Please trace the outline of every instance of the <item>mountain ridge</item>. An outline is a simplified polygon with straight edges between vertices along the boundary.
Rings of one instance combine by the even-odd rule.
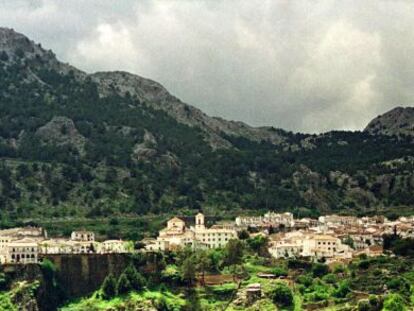
[[[23,51],[26,58],[32,60],[36,58],[45,61],[59,72],[66,74],[71,71],[74,73],[77,78],[83,80],[89,77],[98,84],[98,90],[103,97],[113,93],[117,93],[122,96],[126,94],[135,95],[141,101],[145,101],[153,107],[165,111],[179,122],[184,124],[201,128],[207,135],[206,139],[213,148],[228,148],[232,145],[221,136],[222,132],[227,135],[243,136],[255,141],[266,140],[274,144],[282,144],[285,140],[280,129],[277,133],[266,127],[252,127],[240,121],[228,121],[218,117],[210,117],[199,109],[184,103],[173,95],[169,93],[167,89],[156,81],[123,71],[99,72],[88,74],[68,64],[60,62],[52,51],[46,51],[40,45],[30,40],[24,35],[7,28],[0,28],[0,48],[9,55],[10,61],[16,61],[16,56]]]
[[[333,131],[317,135],[294,133],[272,128],[254,128],[242,123],[208,116],[198,109],[183,103],[157,82],[121,71],[88,74],[57,60],[53,52],[45,50],[24,36],[3,28],[0,32],[0,173],[0,226],[6,226],[25,219],[34,219],[38,222],[65,219],[108,217],[172,213],[193,214],[195,210],[203,209],[207,213],[226,217],[235,213],[256,212],[267,210],[294,212],[296,216],[316,216],[322,213],[370,214],[375,213],[412,212],[414,205],[414,162],[412,158],[414,151],[413,137],[408,135],[386,135],[364,132]],[[113,237],[112,226],[107,234]]]

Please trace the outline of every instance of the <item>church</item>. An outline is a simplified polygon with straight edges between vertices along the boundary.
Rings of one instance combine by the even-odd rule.
[[[170,219],[167,223],[167,227],[159,231],[159,235],[157,239],[146,245],[146,249],[150,251],[155,251],[176,250],[188,246],[195,249],[219,248],[225,246],[229,240],[238,238],[236,229],[218,225],[214,225],[209,228],[206,227],[205,222],[205,217],[202,213],[198,213],[195,217],[195,225],[193,226],[187,227],[185,221],[177,217]]]

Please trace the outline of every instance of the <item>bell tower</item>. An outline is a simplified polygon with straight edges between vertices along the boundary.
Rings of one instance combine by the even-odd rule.
[[[198,229],[205,229],[205,218],[203,214],[202,213],[198,213],[195,217],[195,228]]]

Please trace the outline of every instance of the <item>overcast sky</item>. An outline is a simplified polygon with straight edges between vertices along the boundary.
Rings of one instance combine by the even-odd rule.
[[[174,95],[212,115],[246,122],[252,125],[271,125],[295,131],[318,132],[334,129],[361,129],[375,116],[397,106],[411,106],[414,101],[414,1],[381,0],[331,1],[267,0],[223,1],[182,1],[72,0],[40,1],[0,0],[0,21],[3,26],[11,27],[54,51],[60,59],[88,72],[107,70],[125,70],[160,82]]]

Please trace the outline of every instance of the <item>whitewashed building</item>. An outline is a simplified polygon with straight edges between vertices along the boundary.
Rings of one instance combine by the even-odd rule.
[[[147,244],[145,249],[152,251],[161,250],[161,251],[178,249],[188,246],[198,249],[217,248],[225,246],[229,240],[238,238],[236,230],[228,226],[221,226],[215,225],[208,229],[205,225],[205,218],[202,213],[198,213],[195,217],[195,225],[188,228],[182,219],[175,217],[171,219],[167,222],[167,227],[161,230],[157,239]]]

